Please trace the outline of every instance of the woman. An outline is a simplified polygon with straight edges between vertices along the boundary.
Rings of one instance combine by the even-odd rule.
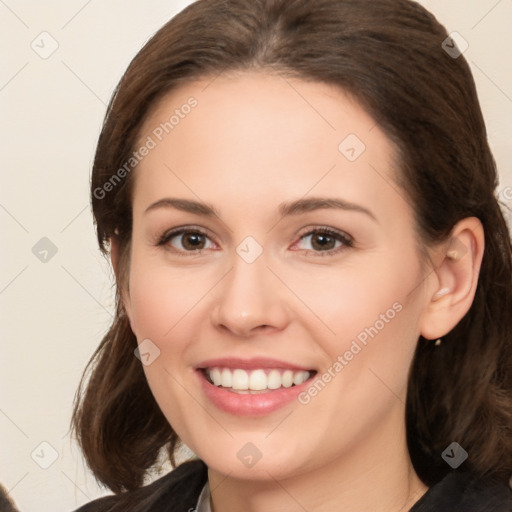
[[[84,455],[96,478],[117,494],[86,504],[80,511],[263,510],[354,511],[511,510],[512,438],[512,275],[510,235],[494,193],[497,177],[470,69],[444,28],[424,9],[410,0],[199,0],[177,15],[148,42],[129,66],[112,99],[98,145],[90,188],[100,248],[111,257],[117,283],[117,310],[114,322],[90,362],[90,378],[79,389],[73,421]],[[148,486],[143,483],[164,453],[171,462],[181,442],[198,455]]]

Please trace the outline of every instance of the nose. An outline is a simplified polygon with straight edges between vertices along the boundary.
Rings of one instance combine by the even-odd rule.
[[[213,308],[211,317],[214,327],[224,333],[228,332],[237,337],[247,338],[255,334],[265,333],[284,329],[290,320],[290,309],[287,302],[290,298],[286,296],[286,290],[274,274],[267,266],[263,255],[253,262],[249,264],[237,255],[234,260],[233,267],[223,280],[217,291],[217,299]]]

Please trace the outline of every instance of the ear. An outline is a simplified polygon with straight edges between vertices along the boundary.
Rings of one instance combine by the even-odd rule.
[[[119,293],[120,299],[129,319],[132,330],[133,332],[132,314],[131,301],[129,291],[129,281],[128,276],[122,275],[122,271],[127,272],[129,271],[126,264],[123,265],[119,238],[114,234],[109,239],[111,263],[113,268]],[[128,246],[125,250],[129,250]]]
[[[483,227],[479,219],[475,217],[469,217],[458,222],[453,229],[449,241],[443,245],[441,254],[437,259],[436,267],[432,275],[428,301],[421,320],[421,335],[427,339],[438,339],[450,332],[468,312],[473,302],[476,291],[485,245],[485,239]]]

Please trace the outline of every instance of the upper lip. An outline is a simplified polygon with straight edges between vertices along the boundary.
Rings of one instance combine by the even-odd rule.
[[[312,367],[307,367],[276,359],[263,357],[259,357],[248,359],[225,357],[206,360],[198,364],[196,368],[201,369],[217,367],[223,367],[237,369],[264,369],[281,368],[294,370],[298,371],[302,370],[306,371],[310,371]]]

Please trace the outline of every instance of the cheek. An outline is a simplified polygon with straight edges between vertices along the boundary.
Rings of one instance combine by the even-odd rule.
[[[186,316],[193,311],[211,286],[207,277],[200,271],[185,269],[173,268],[154,261],[150,258],[134,254],[130,274],[130,297],[132,326],[138,339],[150,338],[156,340],[162,340],[172,336],[175,329]]]
[[[406,397],[409,368],[416,346],[418,305],[408,297],[411,288],[405,281],[406,273],[403,280],[384,281],[376,282],[363,276],[343,293],[323,297],[323,320],[334,330],[336,334],[324,333],[318,340],[327,356],[325,364],[310,387],[299,398],[303,411],[312,431],[326,432],[324,442],[318,446],[318,457],[332,457],[332,451],[341,450],[345,444],[361,440],[382,425],[390,411],[398,411],[398,416]]]
[[[150,364],[144,364],[143,368],[148,384],[157,403],[171,425],[185,442],[189,441],[187,433],[191,430],[191,400],[186,388],[190,378],[190,368],[188,364],[188,352],[195,338],[194,332],[197,324],[193,321],[202,297],[208,289],[208,283],[192,272],[174,269],[154,260],[142,251],[138,254],[136,250],[132,254],[130,273],[130,294],[132,327],[140,345],[150,339],[153,345],[149,345],[151,357]],[[192,407],[194,415],[200,414],[202,410],[196,410]]]
[[[340,263],[337,268],[325,265],[312,266],[302,273],[296,269],[283,267],[278,270],[284,282],[291,283],[290,303],[295,305],[296,311],[302,310],[302,318],[307,319],[308,329],[314,329],[316,334],[321,336],[335,352],[344,348],[346,341],[358,338],[364,342],[376,329],[379,333],[391,330],[407,316],[411,325],[415,325],[416,315],[412,292],[421,280],[417,262],[412,256],[408,258],[397,254],[383,254],[382,257],[372,255],[371,262],[359,261],[352,263],[355,259]],[[406,308],[408,313],[402,313]]]
[[[337,400],[335,388],[357,398],[351,406],[357,408],[359,403],[370,404],[376,394],[391,389],[400,394],[405,393],[408,371],[416,346],[419,333],[418,325],[421,312],[421,304],[418,293],[414,292],[421,280],[417,257],[393,254],[387,257],[375,258],[372,265],[365,265],[360,268],[353,267],[310,279],[295,287],[295,291],[303,297],[309,308],[318,317],[309,323],[318,335],[316,340],[327,356],[323,372],[324,381],[336,383],[330,387],[333,393],[332,400]]]

